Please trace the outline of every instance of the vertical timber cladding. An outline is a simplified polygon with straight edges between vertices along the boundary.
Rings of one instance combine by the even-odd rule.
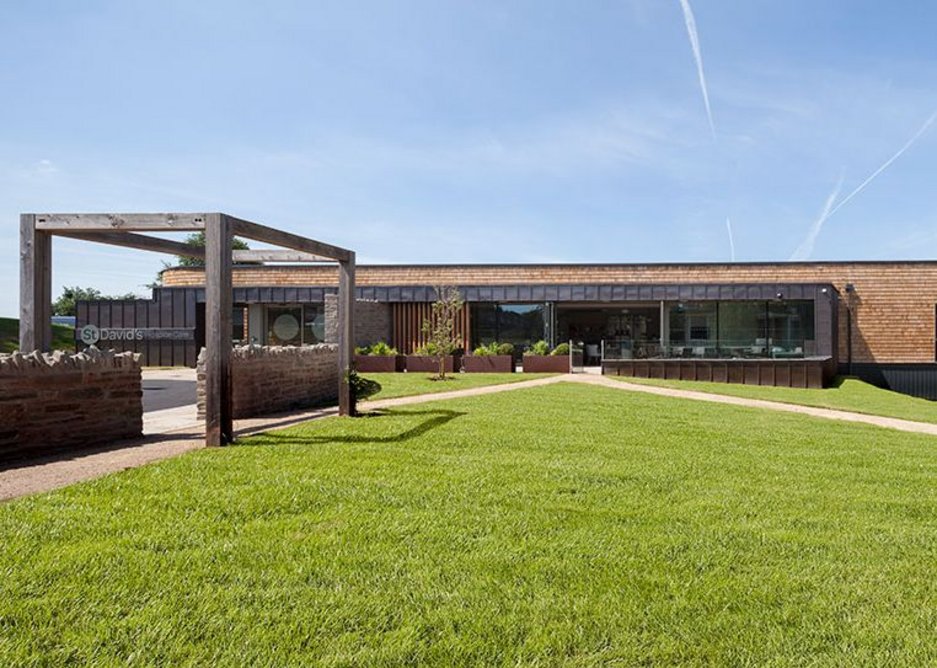
[[[165,289],[157,288],[153,300],[116,300],[80,301],[76,303],[76,334],[86,325],[91,324],[103,330],[118,330],[125,334],[130,330],[191,330],[191,337],[184,339],[157,339],[144,335],[142,339],[131,335],[99,342],[96,346],[121,352],[126,351],[141,353],[141,366],[179,366],[194,367],[196,363],[198,343],[197,326],[197,302],[198,290],[193,288],[177,289]]]
[[[432,317],[432,304],[420,302],[393,303],[393,338],[392,345],[402,354],[411,354],[428,341],[423,329],[423,323]],[[468,303],[466,303],[456,318],[455,326],[463,349],[468,350],[470,342],[470,319]]]

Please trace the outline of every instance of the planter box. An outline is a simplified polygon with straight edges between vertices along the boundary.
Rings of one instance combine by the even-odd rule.
[[[406,368],[407,372],[421,372],[438,373],[439,367],[438,362],[436,357],[428,356],[406,355]],[[445,368],[447,373],[452,372],[457,368],[456,357],[451,355],[446,357],[445,362]]]
[[[569,355],[558,355],[554,356],[550,355],[523,355],[523,372],[553,373],[570,373],[570,362]]]
[[[405,356],[399,355],[394,356],[390,355],[385,356],[371,355],[355,355],[355,367],[358,372],[367,373],[390,372],[400,372],[404,370],[405,366]]]
[[[514,363],[512,355],[471,355],[462,358],[464,372],[510,373],[515,372]]]

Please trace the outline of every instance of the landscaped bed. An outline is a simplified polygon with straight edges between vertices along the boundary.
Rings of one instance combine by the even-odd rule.
[[[805,389],[718,383],[608,376],[612,379],[632,383],[711,393],[841,410],[922,422],[937,423],[937,402],[921,399],[875,387],[856,378],[838,377],[832,386],[824,389]]]
[[[241,446],[192,452],[177,458],[0,507],[0,665],[112,664],[285,665],[656,665],[932,665],[937,659],[937,485],[937,438],[747,408],[626,393],[596,386],[561,384],[396,409],[375,417],[327,419],[245,440]]]

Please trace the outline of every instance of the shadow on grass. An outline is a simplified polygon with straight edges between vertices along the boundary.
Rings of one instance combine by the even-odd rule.
[[[429,416],[418,424],[395,435],[381,436],[348,435],[320,436],[312,434],[301,434],[277,432],[264,432],[256,435],[255,442],[242,443],[238,445],[254,446],[279,445],[301,445],[334,443],[347,444],[393,444],[402,443],[418,437],[444,425],[467,413],[458,411],[438,409],[437,410],[411,411],[378,410],[362,414],[357,420],[365,420],[397,418],[407,418],[411,416]]]

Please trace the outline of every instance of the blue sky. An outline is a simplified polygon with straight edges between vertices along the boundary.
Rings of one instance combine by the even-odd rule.
[[[852,0],[691,0],[715,132],[711,132],[680,0],[461,2],[395,0],[391,2],[37,2],[0,4],[0,282],[0,315],[16,314],[18,214],[24,211],[223,211],[353,248],[362,262],[590,262],[723,261],[732,257],[726,220],[730,218],[737,260],[934,258],[937,254],[937,124],[925,126],[937,108],[937,3]],[[142,293],[166,257],[56,239],[53,292],[71,284]],[[836,207],[920,132],[910,147],[840,207]]]

